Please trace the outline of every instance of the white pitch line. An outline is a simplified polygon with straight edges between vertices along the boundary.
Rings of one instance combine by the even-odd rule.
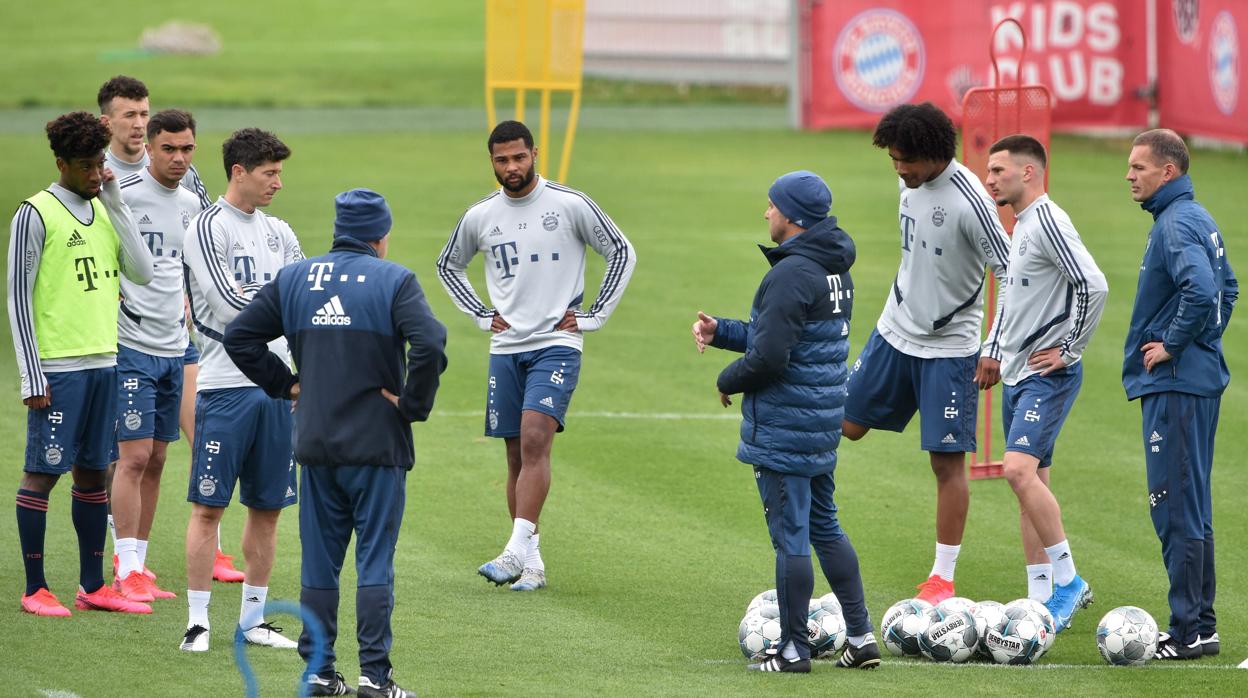
[[[77,694],[70,691],[57,690],[53,689],[39,689],[42,694],[47,698],[82,698]]]
[[[1024,666],[1001,665],[983,662],[960,663],[956,664],[913,661],[888,661],[886,658],[881,667],[888,669],[904,667],[912,668],[966,670],[973,667],[1015,671],[1040,669],[1063,670],[1131,670],[1131,667],[1121,667],[1104,664],[1042,663]],[[1158,660],[1149,662],[1146,666],[1148,670],[1235,670],[1248,667],[1248,660],[1239,666],[1203,664],[1188,662],[1169,662]],[[740,664],[741,660],[729,659],[704,659],[700,662],[707,665]],[[821,660],[814,663],[832,665],[832,660]]]
[[[598,411],[596,412],[572,412],[567,416],[572,419],[583,418],[628,419],[645,420],[682,421],[738,421],[742,418],[736,413],[717,414],[713,413],[684,413],[662,412],[648,413],[630,412]],[[435,411],[432,415],[453,418],[477,418],[484,419],[484,413],[480,411]]]

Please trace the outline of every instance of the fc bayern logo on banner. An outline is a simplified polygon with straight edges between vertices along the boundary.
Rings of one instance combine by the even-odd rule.
[[[1240,51],[1234,17],[1227,10],[1218,14],[1211,27],[1209,45],[1209,71],[1212,91],[1216,105],[1222,113],[1229,116],[1234,112],[1237,103],[1239,76],[1239,55]]]
[[[918,29],[906,16],[893,10],[874,9],[858,13],[840,32],[833,49],[833,70],[839,89],[855,106],[868,111],[884,111],[911,98],[920,86],[924,72],[924,44]]]

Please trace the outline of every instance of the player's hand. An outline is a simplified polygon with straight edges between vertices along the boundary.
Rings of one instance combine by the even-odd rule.
[[[568,309],[565,314],[556,327],[556,331],[578,332],[579,330],[574,311]]]
[[[1145,344],[1141,348],[1146,372],[1150,372],[1157,365],[1171,360],[1172,356],[1166,351],[1162,342],[1150,342]]]
[[[985,356],[980,358],[977,364],[975,374],[974,381],[978,388],[982,390],[989,390],[1000,381],[1000,361]]]
[[[400,408],[399,407],[399,397],[391,392],[384,388],[381,388],[380,391],[383,397],[393,404],[396,409]]]
[[[698,320],[693,323],[692,328],[692,333],[699,353],[703,353],[708,345],[713,341],[717,328],[718,322],[715,318],[708,316],[701,311],[698,311]]]
[[[496,311],[493,317],[490,329],[491,333],[500,333],[511,328],[510,324],[502,318],[502,316]]]
[[[50,384],[45,384],[44,395],[33,395],[23,400],[23,404],[29,408],[35,410],[48,408],[51,404],[51,389]]]
[[[115,208],[119,206],[121,201],[120,187],[115,174],[111,169],[106,167],[102,172],[100,196],[102,202],[110,206]]]
[[[731,406],[732,402],[730,396],[721,392],[719,394],[720,401],[722,406],[726,408]]]
[[[1057,370],[1064,368],[1067,364],[1061,353],[1060,347],[1053,347],[1032,353],[1028,359],[1028,364],[1029,368],[1041,371],[1040,376],[1046,376]]]
[[[288,392],[288,398],[292,403],[293,408],[293,403],[297,402],[301,391],[301,387],[299,382],[295,382],[290,388]]]

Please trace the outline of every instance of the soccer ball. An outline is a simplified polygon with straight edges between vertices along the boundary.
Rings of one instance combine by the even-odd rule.
[[[957,611],[969,610],[975,603],[973,600],[963,597],[951,597],[939,603],[937,607],[947,614]]]
[[[919,656],[920,652],[918,638],[931,622],[927,614],[933,608],[931,604],[918,599],[907,599],[896,603],[886,611],[880,626],[886,648],[895,656]]]
[[[1097,646],[1103,658],[1110,664],[1128,666],[1139,666],[1144,664],[1155,655],[1158,637],[1158,629],[1155,620],[1145,611],[1135,606],[1123,606],[1112,610],[1101,619],[1097,629]]]
[[[755,610],[759,606],[766,604],[778,605],[778,597],[776,589],[770,589],[756,595],[748,605],[746,611],[748,613]]]
[[[1034,612],[1042,621],[1047,632],[1046,637],[1045,644],[1040,653],[1036,658],[1037,659],[1049,650],[1052,646],[1056,638],[1057,633],[1055,619],[1045,605],[1033,599],[1027,598],[1020,598],[1007,604],[1007,607],[1012,606],[1020,606],[1028,609]]]
[[[753,614],[760,615],[764,618],[769,619],[779,619],[780,615],[780,610],[778,605],[767,603],[765,603],[758,606],[747,614]]]
[[[811,600],[809,611],[812,616],[818,608],[837,615],[843,615],[842,608],[837,598],[834,593],[830,592],[818,598]]]
[[[738,638],[740,649],[747,659],[755,660],[763,658],[769,649],[778,649],[782,632],[780,621],[776,618],[766,618],[757,613],[749,613],[744,617],[739,626]]]
[[[979,637],[974,617],[966,610],[945,611],[942,604],[928,611],[929,625],[918,637],[918,644],[922,655],[934,661],[958,663],[968,661],[975,652]]]
[[[986,600],[974,604],[968,609],[975,620],[979,639],[977,647],[977,654],[986,659],[991,659],[992,655],[986,646],[985,641],[988,628],[996,626],[1003,617],[1005,606],[995,601]]]
[[[988,628],[985,636],[984,643],[993,661],[999,664],[1008,664],[1017,665],[1030,664],[1042,654],[1048,633],[1043,620],[1031,609],[1018,605],[1010,604],[1005,607],[1001,620],[995,625]]]
[[[846,626],[843,617],[839,614],[831,613],[821,609],[817,609],[811,613],[808,622],[809,636],[813,658],[828,654],[834,654],[843,648],[847,638]]]

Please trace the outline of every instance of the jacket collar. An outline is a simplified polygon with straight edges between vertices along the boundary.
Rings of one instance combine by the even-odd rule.
[[[348,236],[335,236],[333,240],[331,252],[345,252],[359,254],[367,254],[377,258],[377,251],[367,243]]]
[[[1162,186],[1150,197],[1140,204],[1143,209],[1151,213],[1155,219],[1174,202],[1181,199],[1194,199],[1194,187],[1189,175],[1185,174],[1180,177]]]

